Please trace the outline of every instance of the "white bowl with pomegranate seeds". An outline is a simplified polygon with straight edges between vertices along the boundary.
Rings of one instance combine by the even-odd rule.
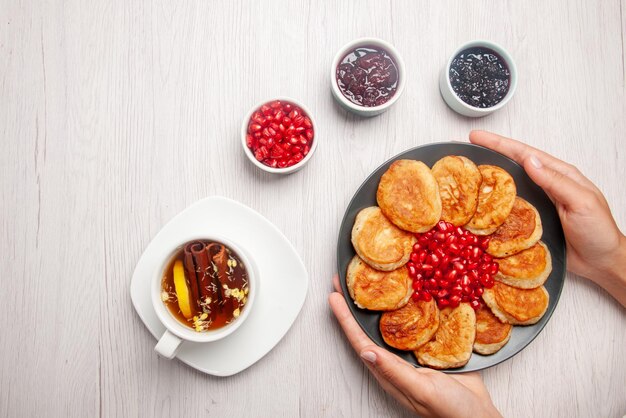
[[[277,174],[290,174],[303,168],[313,156],[318,144],[317,127],[309,110],[301,103],[291,98],[282,97],[271,100],[266,100],[255,106],[250,110],[243,120],[241,131],[241,138],[244,152],[250,161],[259,168],[264,171]]]

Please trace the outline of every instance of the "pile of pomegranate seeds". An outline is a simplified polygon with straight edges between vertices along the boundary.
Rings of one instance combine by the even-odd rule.
[[[440,309],[448,307],[455,308],[462,302],[468,302],[476,311],[482,306],[481,297],[485,288],[491,288],[494,284],[494,275],[498,272],[499,266],[485,250],[488,246],[490,237],[479,237],[464,229],[441,220],[432,230],[422,234],[416,234],[418,241],[414,246],[407,266],[410,276],[413,280],[414,300],[430,301],[434,297]]]
[[[285,168],[296,164],[303,160],[310,151],[314,138],[314,131],[310,117],[298,106],[289,102],[275,100],[262,106],[252,114],[248,126],[246,138],[246,144],[258,161],[272,168]]]

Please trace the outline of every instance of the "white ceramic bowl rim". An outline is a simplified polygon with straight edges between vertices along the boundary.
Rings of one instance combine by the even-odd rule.
[[[213,234],[205,234],[186,237],[164,252],[163,262],[159,264],[153,274],[151,289],[151,296],[153,305],[160,322],[171,332],[183,340],[198,342],[209,342],[219,340],[233,333],[247,318],[253,306],[258,286],[258,280],[256,267],[243,249],[238,245],[222,236]],[[196,240],[206,240],[219,242],[233,250],[245,265],[248,274],[249,290],[248,299],[242,311],[241,315],[229,324],[219,329],[202,332],[197,332],[181,324],[170,312],[161,299],[161,282],[164,271],[174,255],[184,244]]]
[[[401,96],[405,86],[406,81],[404,60],[394,46],[384,40],[376,38],[367,37],[354,40],[344,45],[337,53],[332,61],[331,72],[331,84],[336,97],[341,100],[343,104],[349,108],[362,113],[374,112],[379,113],[391,107]],[[341,61],[349,51],[357,47],[369,45],[376,46],[384,49],[392,56],[396,63],[398,68],[398,85],[395,93],[389,101],[381,105],[369,107],[357,105],[344,96],[339,87],[336,78],[336,69]]]
[[[298,100],[288,97],[278,97],[267,100],[265,100],[252,107],[243,120],[241,131],[241,140],[244,151],[249,160],[257,167],[267,172],[281,174],[289,174],[302,168],[312,157],[317,147],[319,140],[319,129],[310,110]],[[282,168],[276,168],[270,167],[258,161],[247,145],[246,140],[247,131],[249,122],[253,113],[259,109],[264,105],[277,100],[289,102],[301,108],[307,115],[311,121],[314,133],[313,143],[307,155],[298,163],[288,167]]]
[[[486,40],[471,40],[465,43],[455,50],[448,60],[446,66],[446,83],[454,98],[460,105],[475,112],[489,114],[503,107],[513,96],[515,92],[517,84],[517,71],[515,63],[512,57],[505,48],[494,42]],[[468,104],[459,98],[452,87],[449,75],[449,70],[455,57],[462,51],[474,47],[483,47],[491,49],[497,53],[506,63],[510,72],[510,84],[508,92],[500,102],[494,106],[486,108],[475,107]]]

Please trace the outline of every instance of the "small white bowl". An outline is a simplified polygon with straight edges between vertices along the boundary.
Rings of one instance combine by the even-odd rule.
[[[350,42],[342,47],[337,53],[333,59],[330,71],[331,85],[331,89],[334,97],[343,108],[355,114],[365,117],[370,117],[378,115],[386,111],[399,99],[403,92],[405,85],[406,75],[404,62],[401,56],[395,48],[390,44],[383,40],[375,38],[361,38]],[[339,88],[336,77],[336,72],[337,68],[343,59],[349,52],[358,47],[364,47],[366,46],[372,46],[384,49],[394,60],[397,66],[398,72],[398,82],[396,91],[389,101],[379,106],[368,107],[359,105],[354,103],[344,96]]]
[[[252,163],[259,168],[264,171],[275,174],[291,174],[303,168],[311,159],[317,148],[319,140],[319,129],[310,110],[300,102],[294,99],[287,97],[278,97],[269,100],[265,100],[252,107],[243,120],[241,128],[241,142],[245,154]],[[313,142],[307,155],[298,163],[288,167],[280,168],[273,168],[264,164],[257,160],[253,153],[247,146],[246,139],[248,125],[254,112],[260,109],[264,105],[276,100],[283,102],[289,102],[299,107],[304,111],[311,121],[314,133]]]
[[[154,309],[159,320],[165,326],[166,330],[155,347],[155,351],[163,357],[170,359],[175,356],[182,342],[187,341],[202,343],[215,341],[225,338],[239,328],[249,315],[253,307],[258,285],[258,275],[256,266],[247,253],[234,243],[223,237],[214,234],[201,236],[191,235],[178,242],[173,243],[171,248],[153,272],[151,287],[151,298]],[[242,310],[241,315],[230,323],[219,329],[197,332],[180,323],[169,311],[161,299],[161,285],[164,272],[174,255],[187,243],[196,240],[206,240],[218,242],[233,250],[244,264],[248,275],[249,290],[248,299]]]
[[[510,54],[501,46],[493,42],[482,40],[473,40],[462,45],[453,52],[442,70],[440,75],[439,86],[441,94],[444,100],[451,109],[462,115],[470,117],[482,117],[490,114],[505,106],[513,96],[515,92],[517,84],[517,71],[515,63]],[[454,91],[450,82],[449,72],[453,59],[462,51],[474,47],[482,47],[490,49],[497,53],[505,62],[508,67],[510,74],[510,80],[509,89],[505,97],[497,105],[487,108],[480,108],[469,105],[459,98]]]

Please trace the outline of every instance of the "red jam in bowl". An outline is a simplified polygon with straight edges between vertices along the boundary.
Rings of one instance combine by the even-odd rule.
[[[354,49],[344,56],[336,70],[337,85],[344,96],[353,103],[365,107],[373,107],[382,105],[387,102],[393,97],[397,90],[399,77],[397,64],[392,56],[385,50],[379,47],[371,46],[362,46]]]
[[[314,128],[311,120],[304,110],[295,104],[287,101],[274,100],[263,105],[253,113],[248,123],[246,138],[246,144],[257,160],[268,167],[277,168],[284,168],[292,166],[302,161],[310,152],[314,139]]]

